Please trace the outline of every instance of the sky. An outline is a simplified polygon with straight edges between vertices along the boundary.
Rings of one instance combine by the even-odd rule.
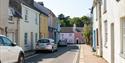
[[[92,1],[94,0],[34,0],[37,2],[43,2],[45,7],[46,7],[53,11],[53,13],[57,16],[62,13],[63,14],[66,16],[75,17],[80,17],[86,15],[88,16],[90,14],[90,10],[89,10],[92,6]]]

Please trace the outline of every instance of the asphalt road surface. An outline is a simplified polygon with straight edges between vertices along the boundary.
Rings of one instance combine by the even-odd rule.
[[[79,46],[77,45],[69,45],[66,47],[60,47],[57,49],[59,50],[52,53],[48,51],[43,51],[35,54],[26,58],[25,59],[25,63],[76,63],[77,59],[78,61],[79,50]]]

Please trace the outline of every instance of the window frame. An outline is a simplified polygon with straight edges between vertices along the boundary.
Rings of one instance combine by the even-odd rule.
[[[28,19],[28,9],[25,9],[25,13],[24,18],[25,22],[29,22]]]

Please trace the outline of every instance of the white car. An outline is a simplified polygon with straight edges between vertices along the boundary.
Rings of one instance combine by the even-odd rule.
[[[53,39],[45,38],[43,39],[41,39],[37,41],[35,50],[38,51],[43,50],[47,50],[52,52],[56,50],[57,50],[57,43],[55,43]]]
[[[6,36],[0,35],[0,63],[24,63],[24,52],[22,48],[17,46],[15,45],[17,44],[13,43],[10,39],[9,40]]]

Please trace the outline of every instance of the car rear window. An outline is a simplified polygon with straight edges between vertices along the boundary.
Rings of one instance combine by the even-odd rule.
[[[45,39],[40,39],[42,40],[38,40],[38,43],[49,43],[49,40]]]

